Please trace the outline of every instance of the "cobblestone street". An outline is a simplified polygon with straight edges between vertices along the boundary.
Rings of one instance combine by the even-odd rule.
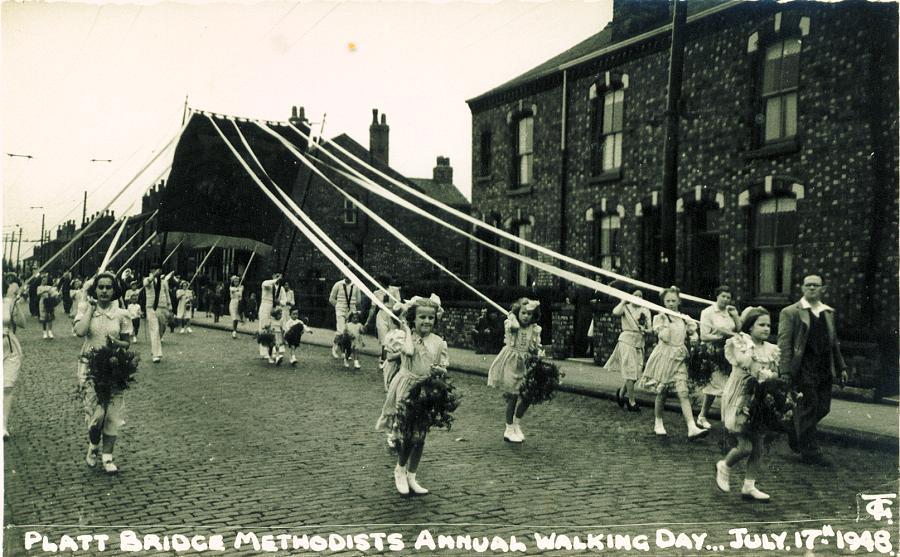
[[[714,485],[714,465],[725,443],[720,429],[705,440],[690,443],[679,414],[666,413],[669,438],[661,441],[652,434],[652,410],[627,414],[610,402],[561,392],[552,402],[531,409],[522,423],[528,440],[519,447],[502,442],[504,401],[479,378],[453,373],[455,384],[464,397],[452,431],[430,434],[418,477],[433,493],[423,497],[399,497],[391,476],[395,459],[373,427],[383,401],[382,377],[373,358],[365,357],[359,372],[344,368],[325,348],[304,345],[299,367],[274,367],[254,358],[255,342],[244,334],[234,341],[226,332],[195,328],[193,335],[165,333],[163,363],[151,365],[147,338],[142,329],[137,349],[143,357],[138,381],[126,395],[127,419],[115,451],[121,474],[110,477],[83,464],[86,438],[80,406],[74,401],[76,356],[81,342],[67,333],[68,324],[58,320],[56,340],[43,341],[34,321],[21,334],[26,359],[17,387],[5,449],[5,555],[42,555],[40,542],[25,551],[25,532],[36,531],[58,544],[61,535],[110,534],[106,552],[95,545],[76,554],[129,554],[119,544],[118,532],[128,529],[144,534],[224,535],[225,554],[256,554],[251,541],[235,549],[237,532],[274,535],[402,533],[404,551],[392,552],[386,540],[382,551],[359,546],[327,552],[412,554],[417,535],[425,528],[433,535],[516,536],[531,554],[541,552],[533,533],[577,535],[603,534],[604,553],[608,533],[650,534],[652,555],[688,555],[713,553],[753,554],[747,549],[729,549],[730,528],[747,527],[752,532],[787,532],[791,554],[804,554],[794,546],[794,531],[831,525],[835,530],[878,529],[877,522],[857,522],[857,494],[896,492],[896,455],[853,448],[825,446],[837,465],[830,469],[801,465],[781,440],[768,449],[759,486],[773,496],[770,504],[745,503],[738,492],[744,467],[734,469],[731,494],[720,493]],[[656,529],[710,535],[698,548],[656,546]],[[816,544],[815,555],[836,551],[833,544]],[[565,545],[544,553],[572,554]],[[445,556],[476,552],[440,549]],[[145,554],[174,554],[166,549]],[[288,548],[283,554],[304,554]]]

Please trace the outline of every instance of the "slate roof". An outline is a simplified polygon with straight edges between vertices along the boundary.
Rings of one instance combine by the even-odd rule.
[[[472,207],[470,203],[454,184],[441,183],[429,178],[410,178],[422,191],[434,199],[442,202],[455,208],[459,208],[463,207],[467,208]]]

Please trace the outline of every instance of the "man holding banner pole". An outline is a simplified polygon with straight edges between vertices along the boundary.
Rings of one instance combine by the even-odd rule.
[[[150,339],[152,359],[153,363],[160,363],[162,356],[161,334],[160,329],[164,329],[172,311],[169,283],[174,274],[174,270],[163,278],[160,264],[154,264],[148,277],[144,278],[143,283],[146,294],[146,303],[147,329]]]
[[[329,298],[329,303],[335,308],[336,326],[336,333],[333,341],[332,352],[333,357],[337,359],[341,357],[340,351],[337,342],[338,337],[344,332],[347,319],[351,311],[356,311],[360,301],[360,291],[351,281],[349,277],[344,277],[333,285]]]

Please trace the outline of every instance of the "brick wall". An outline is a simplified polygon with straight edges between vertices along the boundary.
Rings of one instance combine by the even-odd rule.
[[[865,3],[748,3],[710,17],[689,30],[685,59],[678,176],[682,210],[677,217],[676,279],[687,292],[711,299],[713,283],[731,284],[738,306],[762,303],[775,312],[801,296],[799,284],[805,274],[822,274],[828,286],[825,301],[837,309],[839,335],[849,341],[878,338],[880,350],[890,353],[882,379],[895,383],[898,328],[897,191],[897,19],[896,6]],[[645,263],[655,257],[641,249],[646,214],[656,205],[662,171],[663,130],[669,36],[663,35],[574,68],[567,73],[567,254],[590,262],[594,256],[595,222],[603,212],[621,214],[621,270],[654,283],[658,278],[641,273]],[[485,130],[493,131],[492,172],[490,178],[473,177],[473,211],[500,214],[503,221],[523,214],[535,217],[535,240],[555,249],[560,243],[560,149],[562,78],[547,77],[473,107],[473,139]],[[802,37],[797,148],[765,155],[753,141],[757,120],[755,59],[747,50],[752,33],[775,29],[777,12],[779,24],[798,26],[801,17],[809,17],[809,33]],[[776,299],[760,299],[754,290],[751,218],[755,203],[781,190],[797,196],[796,232],[789,296]],[[621,177],[594,177],[591,173],[589,88],[607,71],[629,76],[624,103],[624,139]],[[512,154],[507,114],[535,105],[535,188],[527,193],[510,192],[508,169]],[[718,253],[689,253],[686,234],[699,198],[722,206]],[[693,266],[719,261],[713,277],[704,277],[702,291],[689,281]],[[506,263],[501,256],[500,282],[507,280]],[[473,168],[479,168],[480,153],[474,149]]]

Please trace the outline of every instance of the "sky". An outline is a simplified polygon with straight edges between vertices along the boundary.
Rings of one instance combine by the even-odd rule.
[[[71,218],[80,224],[84,191],[89,215],[105,206],[180,129],[186,100],[192,108],[252,118],[286,120],[293,106],[304,106],[313,128],[328,137],[346,133],[367,147],[373,107],[386,114],[390,130],[390,165],[408,177],[431,177],[437,156],[448,156],[454,169],[454,182],[468,198],[471,191],[471,115],[465,101],[509,80],[603,29],[612,16],[612,1],[551,0],[544,2],[505,0],[496,2],[344,1],[228,3],[143,3],[3,2],[0,10],[0,115],[3,197],[2,220],[4,236],[23,227],[22,258],[40,237],[42,214],[48,230]],[[171,151],[149,166],[113,205],[118,214],[134,203],[171,161]]]

